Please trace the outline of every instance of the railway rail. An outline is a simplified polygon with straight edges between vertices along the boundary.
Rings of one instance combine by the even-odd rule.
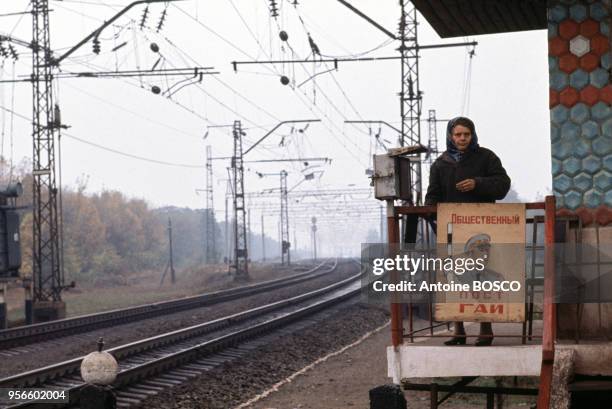
[[[107,350],[117,359],[120,369],[114,386],[117,391],[119,405],[125,407],[138,403],[149,396],[199,375],[228,359],[238,357],[251,347],[241,350],[240,346],[257,339],[268,337],[275,332],[343,302],[359,294],[361,272],[339,282],[311,292],[190,327],[138,341]],[[83,383],[80,377],[79,368],[83,357],[74,359],[9,377],[0,380],[0,388],[61,388],[69,392],[70,404],[55,404],[49,407],[73,407],[78,404]],[[11,406],[9,408],[41,408],[39,403],[30,402]]]
[[[335,270],[338,261],[327,260],[304,272],[287,277],[262,282],[188,297],[143,305],[78,316],[49,322],[17,327],[4,330],[0,330],[0,356],[2,350],[23,346],[64,336],[77,334],[103,328],[174,313],[230,301],[257,294],[293,285],[316,278]],[[334,264],[330,267],[325,269],[330,263]]]

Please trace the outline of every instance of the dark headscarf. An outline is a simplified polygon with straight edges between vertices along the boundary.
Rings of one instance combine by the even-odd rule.
[[[466,127],[471,130],[472,137],[468,149],[470,151],[475,151],[479,148],[478,139],[473,121],[466,117],[455,117],[448,122],[447,127],[447,132],[446,145],[449,156],[453,158],[456,162],[460,161],[465,152],[458,150],[452,139],[452,134],[453,128],[457,125],[461,125]]]

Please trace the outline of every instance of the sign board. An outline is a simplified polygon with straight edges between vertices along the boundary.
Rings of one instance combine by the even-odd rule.
[[[473,271],[471,275],[481,281],[487,280],[494,281],[501,280],[516,281],[520,282],[520,291],[470,291],[438,293],[434,307],[434,313],[436,321],[516,322],[523,322],[525,318],[525,239],[526,233],[525,204],[495,203],[445,203],[438,205],[437,214],[438,257],[459,257],[470,253],[471,249],[478,248],[482,257],[482,251],[486,252],[484,270],[475,276]],[[438,271],[436,275],[439,282],[460,281],[468,278]]]

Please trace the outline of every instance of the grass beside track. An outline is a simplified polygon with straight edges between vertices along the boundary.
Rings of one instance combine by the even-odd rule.
[[[171,286],[168,276],[163,285],[159,285],[161,272],[145,272],[129,276],[122,284],[98,286],[86,285],[72,289],[63,293],[63,299],[66,303],[68,317],[163,301],[244,285],[245,283],[235,283],[232,278],[227,272],[227,266],[221,264],[216,266],[208,266],[195,270],[178,272],[176,284]],[[278,265],[252,263],[250,269],[251,283],[282,277],[289,268]],[[22,289],[17,288],[9,291],[9,324],[16,325],[23,321],[24,313],[24,293]]]

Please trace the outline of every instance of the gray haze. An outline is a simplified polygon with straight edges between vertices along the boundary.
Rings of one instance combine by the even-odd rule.
[[[71,127],[62,139],[64,185],[73,185],[78,180],[88,179],[88,192],[112,188],[146,200],[154,206],[174,206],[203,207],[205,198],[194,190],[204,187],[204,145],[213,145],[213,156],[229,156],[232,148],[230,128],[211,129],[206,140],[202,139],[209,125],[229,124],[240,118],[247,129],[246,147],[282,120],[318,118],[324,122],[311,125],[305,133],[290,134],[291,126],[283,127],[244,159],[289,158],[309,156],[327,156],[334,161],[317,169],[325,172],[319,179],[302,183],[298,189],[365,187],[370,183],[364,173],[377,149],[367,126],[344,124],[345,119],[380,119],[399,126],[399,61],[340,63],[338,71],[321,75],[297,87],[315,73],[332,68],[318,63],[243,66],[234,74],[230,61],[305,58],[310,54],[307,30],[324,55],[343,56],[360,54],[386,43],[386,36],[334,0],[301,0],[297,13],[289,1],[277,0],[283,5],[279,19],[271,20],[266,0],[201,1],[188,0],[170,6],[162,31],[155,31],[164,3],[149,6],[148,29],[140,30],[139,25],[143,7],[137,7],[101,35],[101,55],[93,54],[90,42],[61,66],[66,71],[150,69],[159,56],[149,49],[151,41],[158,44],[166,67],[214,66],[221,74],[204,78],[203,84],[188,86],[169,99],[149,92],[153,84],[164,90],[180,79],[67,79],[59,81],[55,92],[62,109],[62,120]],[[533,199],[551,189],[547,78],[547,32],[542,31],[474,37],[479,43],[472,64],[470,102],[467,107],[464,93],[468,50],[464,47],[423,52],[420,67],[424,119],[428,109],[436,109],[440,119],[464,114],[475,119],[481,144],[499,154],[521,198]],[[131,1],[63,1],[50,1],[53,49],[60,51],[74,44]],[[16,161],[31,156],[31,127],[28,121],[16,116],[11,134],[11,115],[2,110],[3,155]],[[369,220],[343,220],[335,227],[321,225],[321,240],[344,240],[352,248],[365,239],[369,229],[378,230],[377,214]],[[254,171],[274,173],[284,168],[288,171],[290,188],[303,179],[302,164],[248,164],[247,192],[278,186],[278,177],[258,178]],[[353,0],[353,4],[393,31],[397,30],[399,9],[396,1]],[[19,17],[0,17],[0,32],[31,40],[31,18],[28,14],[19,21]],[[216,161],[215,206],[222,219],[228,161]],[[15,84],[14,111],[31,118],[31,84]],[[122,156],[82,143],[71,136],[130,154],[167,162],[198,166],[194,168],[161,165]],[[418,33],[422,44],[464,41],[464,39],[441,40],[422,18]],[[16,76],[30,74],[31,60],[25,48],[17,47],[22,55],[14,67]],[[28,2],[24,0],[1,1],[0,14],[26,10]],[[12,85],[1,84],[0,104],[6,108],[12,107]],[[367,56],[396,56],[397,43],[390,42]],[[296,223],[298,243],[309,243],[308,222]],[[13,78],[12,62],[5,61],[1,79]],[[288,33],[290,47],[280,45],[279,27]],[[398,138],[391,130],[382,128],[382,137],[393,142]],[[283,73],[293,81],[293,87],[280,85],[279,77]],[[444,124],[438,125],[439,141],[444,144]],[[423,143],[427,141],[427,123],[423,123]],[[110,49],[127,41],[127,45],[112,53]],[[276,224],[266,233],[276,238]],[[10,139],[14,144],[11,156]]]

